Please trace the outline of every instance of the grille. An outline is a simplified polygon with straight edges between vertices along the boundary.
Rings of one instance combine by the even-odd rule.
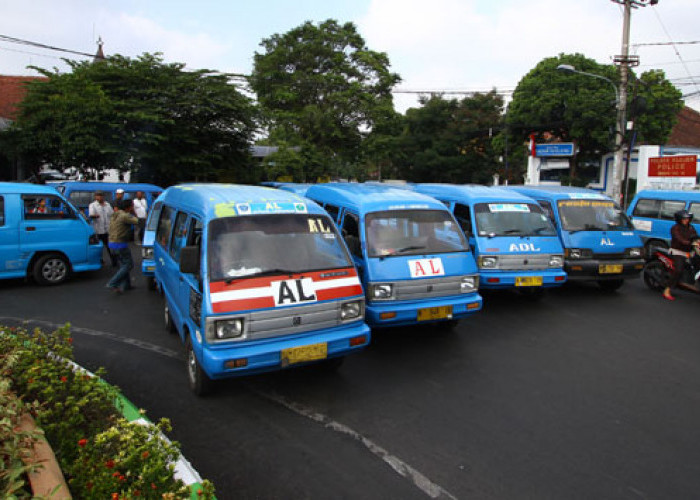
[[[256,312],[246,315],[247,329],[247,338],[251,340],[261,339],[309,331],[318,329],[335,327],[343,323],[340,319],[340,308],[343,301],[332,301],[321,303]]]
[[[461,294],[461,289],[462,275],[456,277],[434,278],[394,282],[394,287],[396,300],[411,300],[432,297],[438,297],[456,295]]]
[[[498,269],[507,271],[514,270],[538,270],[549,269],[550,254],[534,254],[530,255],[498,255]]]

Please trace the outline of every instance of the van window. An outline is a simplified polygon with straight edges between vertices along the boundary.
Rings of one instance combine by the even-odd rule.
[[[469,237],[472,233],[472,226],[470,214],[470,208],[466,205],[455,203],[454,215],[461,228],[465,233]]]
[[[59,197],[50,195],[22,195],[24,206],[24,217],[28,220],[51,220],[72,218],[76,217],[74,210]]]
[[[371,213],[365,217],[368,251],[370,257],[384,257],[398,255],[419,255],[429,253],[463,252],[468,251],[464,235],[448,211],[438,210],[391,210]]]
[[[4,197],[0,195],[0,226],[6,225],[5,224],[4,203]]]
[[[346,213],[344,217],[341,229],[341,233],[350,251],[354,255],[361,255],[361,247],[359,229],[359,218],[354,214]]]
[[[156,234],[156,241],[165,249],[167,249],[169,244],[171,231],[171,227],[172,221],[171,221],[173,210],[170,206],[163,206],[159,220],[157,229]]]
[[[149,231],[155,231],[158,226],[160,213],[162,205],[162,202],[159,202],[154,205],[152,212],[148,218],[146,230]]]
[[[479,236],[555,236],[556,232],[550,220],[539,205],[535,203],[480,203],[475,205],[475,219]]]
[[[208,260],[210,281],[232,280],[257,276],[304,272],[318,270],[346,268],[353,265],[341,243],[335,226],[327,215],[297,214],[266,214],[250,216],[218,218],[209,222]]]
[[[325,204],[324,208],[335,222],[336,221],[338,220],[338,216],[340,211],[339,207],[329,204]]]
[[[576,232],[581,231],[606,231],[634,230],[628,218],[612,200],[588,200],[568,199],[558,201],[559,215],[564,230]]]
[[[651,199],[639,199],[633,211],[633,216],[649,218],[658,218],[660,208],[661,204],[661,200]]]
[[[169,252],[170,256],[177,262],[179,262],[180,251],[183,246],[185,246],[187,238],[187,222],[188,214],[184,212],[178,212],[175,221],[174,228],[171,240]]]
[[[659,213],[659,218],[669,220],[674,220],[674,214],[678,211],[684,209],[686,204],[685,201],[666,200],[662,201]]]
[[[689,209],[689,210],[693,215],[694,216],[693,220],[696,222],[700,222],[700,203],[691,203]]]
[[[94,190],[90,191],[82,190],[77,191],[71,191],[68,197],[69,201],[75,206],[80,207],[85,207],[90,205],[94,200]],[[112,193],[108,191],[103,191],[105,201],[112,204],[113,200],[112,197]]]

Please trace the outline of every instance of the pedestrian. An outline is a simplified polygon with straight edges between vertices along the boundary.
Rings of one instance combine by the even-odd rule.
[[[115,191],[114,202],[115,207],[118,207],[120,202],[124,199],[125,192],[124,189],[119,188]]]
[[[130,198],[121,201],[111,218],[109,228],[109,247],[117,256],[119,260],[120,266],[106,286],[119,294],[132,288],[130,274],[130,272],[133,267],[133,260],[130,248],[128,243],[130,235],[131,226],[138,223],[137,217],[134,216],[133,202]]]
[[[117,259],[110,250],[108,236],[110,220],[114,211],[109,203],[105,201],[104,192],[97,190],[94,194],[94,200],[88,207],[88,216],[91,221],[93,229],[100,240],[102,241],[111,261],[112,267],[117,267],[118,262]]]
[[[673,215],[677,223],[671,229],[671,246],[670,253],[673,260],[674,270],[666,287],[663,292],[663,297],[668,300],[675,300],[675,298],[671,293],[671,289],[684,284],[679,282],[684,270],[686,260],[689,256],[689,253],[692,249],[693,241],[698,235],[694,228],[690,223],[694,215],[686,210],[680,210]]]
[[[139,244],[142,243],[145,230],[146,221],[148,208],[147,201],[144,195],[144,191],[137,191],[135,199],[133,201],[134,210],[135,214],[138,219],[138,228],[137,241]]]

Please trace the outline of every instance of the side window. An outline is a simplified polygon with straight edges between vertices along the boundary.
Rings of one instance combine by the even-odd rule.
[[[194,246],[199,247],[199,252],[201,257],[201,243],[203,228],[202,222],[197,219],[193,217],[189,219],[187,231],[186,246]],[[195,275],[199,276],[199,272]]]
[[[171,240],[169,251],[170,256],[177,262],[179,262],[180,251],[183,246],[185,246],[187,239],[187,224],[188,214],[184,212],[178,212],[175,221],[174,228]]]
[[[5,224],[4,203],[4,197],[0,195],[0,226],[6,225]]]
[[[154,231],[158,228],[159,218],[162,206],[162,202],[155,203],[155,205],[148,219],[147,224],[146,231]]]
[[[665,200],[661,202],[659,214],[659,218],[669,220],[674,220],[674,213],[685,208],[685,201],[677,201]]]
[[[76,216],[72,208],[57,196],[49,195],[23,195],[24,213],[25,219],[30,220],[51,220],[75,218]]]
[[[355,255],[360,256],[361,254],[361,249],[359,229],[359,220],[357,216],[347,212],[344,217],[341,232],[350,252]]]
[[[463,232],[469,237],[472,233],[472,225],[470,215],[470,208],[466,205],[456,203],[454,210],[454,215]]]
[[[339,211],[340,211],[339,207],[329,204],[325,204],[324,208],[334,222],[338,220]]]
[[[168,206],[163,206],[159,220],[156,233],[156,242],[161,245],[165,249],[167,249],[169,244],[170,239],[173,209]]]
[[[639,199],[633,211],[633,216],[643,217],[650,218],[658,218],[661,200],[645,199]]]
[[[542,208],[544,212],[554,225],[555,219],[553,209],[551,203],[548,202],[543,200],[537,200],[538,203]]]
[[[693,221],[697,221],[696,222],[700,221],[700,203],[691,203],[689,209],[689,210],[693,215],[694,216]]]

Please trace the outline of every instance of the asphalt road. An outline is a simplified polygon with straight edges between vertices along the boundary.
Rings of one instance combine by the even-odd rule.
[[[109,380],[154,420],[168,416],[174,429],[171,435],[201,475],[215,482],[218,499],[328,498],[397,499],[425,498],[506,499],[698,498],[700,485],[700,330],[697,325],[700,297],[681,292],[673,304],[645,288],[640,280],[628,283],[618,293],[604,294],[594,286],[570,285],[536,302],[512,293],[485,294],[483,311],[461,323],[453,333],[430,328],[415,328],[375,333],[370,348],[349,358],[337,373],[325,373],[309,367],[220,383],[212,396],[200,400],[187,389],[183,351],[177,336],[166,333],[162,323],[162,298],[147,290],[139,272],[135,272],[138,288],[120,297],[104,289],[112,268],[77,277],[58,287],[40,287],[17,280],[0,282],[0,323],[32,320],[44,325],[72,323],[77,362],[90,369],[105,366]]]

